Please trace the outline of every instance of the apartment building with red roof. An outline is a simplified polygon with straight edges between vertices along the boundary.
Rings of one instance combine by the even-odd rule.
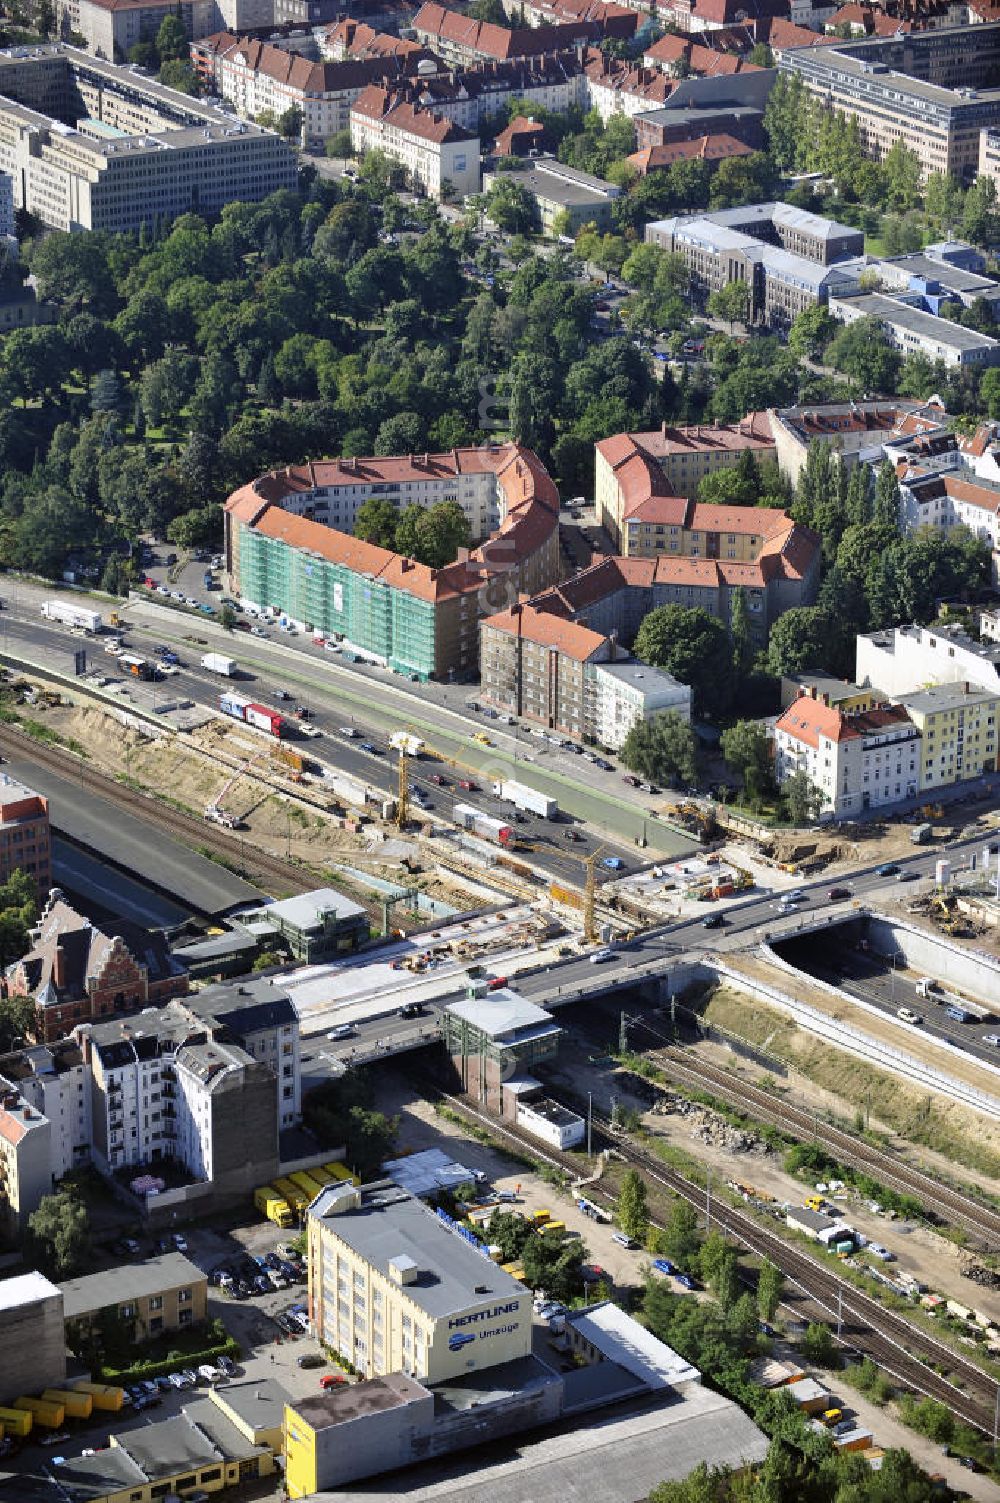
[[[715,164],[726,159],[752,155],[752,148],[733,136],[723,132],[704,135],[695,139],[647,146],[626,158],[640,176],[646,176],[649,172],[666,169],[679,161],[700,160]]]
[[[610,0],[527,0],[520,8],[528,25],[532,27],[556,24],[585,22],[597,24],[603,37],[612,40],[629,40],[635,36],[639,23],[639,16],[637,10]]]
[[[435,3],[423,3],[414,17],[412,27],[418,41],[449,63],[464,65],[478,61],[501,60],[548,53],[583,44],[600,43],[603,33],[598,21],[572,18],[556,24],[510,28],[479,20]]]
[[[232,493],[225,506],[227,570],[233,591],[258,610],[275,609],[343,644],[345,648],[421,680],[473,673],[479,660],[479,620],[513,602],[521,593],[536,593],[561,577],[558,530],[559,496],[538,456],[522,446],[508,443],[440,454],[330,460],[269,472]],[[444,568],[433,569],[352,535],[359,506],[376,494],[400,508],[454,501],[462,508],[478,546]]]
[[[804,772],[818,791],[821,817],[850,818],[867,809],[881,807],[915,795],[920,787],[921,733],[903,705],[877,705],[863,711],[845,711],[807,693],[799,696],[777,720],[774,733],[775,773],[779,786],[796,773]]]
[[[352,148],[361,155],[371,151],[380,151],[405,169],[411,182],[421,185],[428,195],[435,200],[452,197],[460,199],[481,190],[480,143],[477,135],[451,119],[412,102],[405,92],[372,85],[363,91],[351,105],[349,114]]]

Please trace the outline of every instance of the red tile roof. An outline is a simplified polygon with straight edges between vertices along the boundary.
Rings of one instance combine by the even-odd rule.
[[[415,73],[418,62],[432,55],[416,44],[400,44],[399,48],[365,56],[356,56],[337,61],[313,61],[295,52],[289,52],[251,37],[239,36],[224,31],[200,39],[192,45],[192,57],[216,75],[228,68],[237,68],[268,77],[292,91],[314,97],[358,91],[374,81],[403,78]]]
[[[532,28],[526,27],[511,29],[491,23],[479,21],[435,3],[423,3],[412,20],[412,27],[418,36],[423,35],[433,42],[446,43],[489,58],[503,59],[553,52],[581,41],[599,41],[602,33],[598,23],[584,20]]]
[[[627,159],[644,177],[648,172],[667,168],[676,161],[697,159],[715,161],[752,154],[752,148],[727,133],[708,134],[691,140],[649,146],[631,155]]]
[[[474,133],[460,126],[452,119],[421,108],[395,92],[372,84],[365,88],[352,104],[350,111],[352,119],[356,116],[382,121],[388,126],[412,136],[439,144],[455,141],[470,141],[476,139]]]
[[[587,661],[606,644],[605,635],[530,604],[520,604],[486,618],[483,623],[483,629],[509,634],[556,651],[579,662]]]
[[[857,739],[894,727],[912,725],[909,715],[902,705],[875,706],[862,712],[845,712],[807,694],[801,694],[776,721],[776,729],[817,750],[821,738],[837,743]]]

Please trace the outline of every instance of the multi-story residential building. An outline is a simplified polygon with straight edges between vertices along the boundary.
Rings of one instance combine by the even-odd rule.
[[[920,763],[919,792],[930,791],[997,771],[997,715],[1000,699],[997,693],[972,687],[965,682],[935,685],[899,696],[901,704],[921,734],[922,749]]]
[[[369,658],[422,679],[474,673],[479,658],[479,620],[525,593],[533,594],[556,581],[562,573],[558,536],[558,492],[536,455],[522,446],[510,443],[436,455],[332,460],[270,473],[233,493],[226,504],[226,566],[233,590],[249,603],[278,608]],[[387,499],[399,508],[455,500],[467,516],[471,537],[487,540],[451,565],[435,570],[350,535],[359,507],[372,495]]]
[[[213,1039],[234,1042],[254,1059],[266,1064],[278,1082],[277,1125],[279,1132],[297,1125],[301,1119],[301,1054],[298,1018],[289,996],[270,979],[243,980],[212,986],[175,1004],[173,1009],[178,1015],[204,1024]],[[300,899],[289,899],[287,903],[301,905],[287,917],[301,914],[301,924],[308,926],[309,919],[302,909]]]
[[[31,879],[39,897],[45,897],[51,885],[51,849],[48,799],[6,773],[0,775],[0,883],[7,882],[15,870],[20,870]]]
[[[775,446],[767,413],[751,413],[737,424],[709,424],[681,427],[661,426],[660,430],[611,436],[596,445],[595,489],[597,522],[606,529],[621,553],[628,553],[626,518],[635,505],[653,497],[694,497],[703,478],[719,469],[734,466],[748,450],[758,462],[775,458]]]
[[[207,1319],[207,1274],[181,1253],[175,1251],[154,1256],[139,1262],[115,1266],[107,1270],[64,1281],[60,1286],[68,1340],[71,1345],[83,1335],[100,1331],[103,1319],[109,1316],[124,1328],[132,1342],[143,1342],[164,1333],[202,1324]]]
[[[341,18],[318,35],[320,56],[329,61],[335,61],[391,55],[403,59],[428,56],[427,51],[416,41],[380,31],[363,21],[351,18]]]
[[[421,48],[403,56],[390,51],[332,62],[319,62],[254,39],[221,32],[191,44],[192,63],[197,73],[244,117],[252,119],[269,110],[276,118],[292,107],[302,114],[301,140],[309,148],[321,147],[331,135],[349,127],[350,105],[373,83],[387,84],[415,74],[421,61],[435,69],[435,61]]]
[[[33,48],[0,50],[0,170],[12,175],[16,207],[32,214],[45,226],[61,230],[137,231],[189,211],[213,214],[233,200],[258,201],[281,188],[295,188],[298,167],[291,147],[274,132],[234,119],[218,106],[168,88],[149,78],[58,43]]]
[[[346,1357],[367,1378],[401,1371],[429,1381],[441,1381],[531,1354],[531,1293],[496,1265],[486,1266],[481,1255],[418,1199],[386,1180],[361,1188],[348,1184],[326,1188],[308,1209],[309,1314],[318,1340]],[[490,1341],[474,1340],[475,1332],[493,1327]],[[297,1465],[290,1439],[288,1461],[290,1475]],[[461,1332],[473,1332],[466,1340],[455,1339]]]
[[[674,77],[733,75],[746,70],[755,70],[756,65],[748,62],[736,51],[723,50],[712,45],[712,37],[717,33],[706,33],[706,43],[697,42],[686,36],[675,33],[668,33],[646,47],[642,60],[646,67],[658,69]]]
[[[966,478],[961,469],[950,468],[937,473],[905,475],[900,482],[900,520],[904,530],[913,531],[924,526],[946,531],[963,526],[990,549],[994,585],[1000,580],[1000,483]],[[946,453],[946,463],[952,456]]]
[[[592,224],[602,231],[609,231],[613,228],[612,205],[621,194],[620,187],[583,171],[565,165],[552,158],[537,158],[510,173],[497,171],[484,175],[483,186],[485,191],[502,178],[509,177],[526,191],[535,208],[536,226],[549,235],[556,232],[557,225],[564,227],[562,233],[574,234],[586,224]]]
[[[12,1086],[0,1085],[0,1218],[8,1235],[24,1231],[29,1216],[38,1206],[43,1197],[51,1192],[53,1183],[51,1141],[52,1135],[49,1120]]]
[[[463,198],[480,190],[480,144],[477,136],[449,119],[411,103],[403,94],[370,84],[351,105],[349,118],[352,148],[360,154],[378,150],[405,168],[412,182],[421,186],[432,199]]]
[[[957,627],[909,625],[858,636],[856,640],[856,679],[859,685],[871,685],[894,701],[933,685],[966,684],[1000,696],[1000,647],[974,641]]]
[[[417,40],[447,62],[459,66],[479,61],[496,61],[554,52],[602,40],[601,26],[595,21],[573,19],[553,25],[525,26],[511,29],[488,22],[483,22],[435,3],[423,3],[414,17],[412,27]]]
[[[950,367],[985,367],[1000,364],[1000,340],[940,317],[906,301],[876,293],[866,293],[857,287],[830,288],[828,303],[830,314],[847,325],[871,317],[879,323],[890,344],[904,355],[919,354]]]
[[[795,773],[804,771],[820,794],[820,817],[850,818],[867,809],[880,807],[915,795],[920,787],[920,730],[902,706],[880,706],[850,712],[803,693],[787,708],[774,724],[775,772],[779,786]]]
[[[1000,59],[1000,24],[950,27],[896,36],[782,51],[779,68],[800,78],[809,91],[829,105],[856,120],[865,153],[881,161],[898,141],[917,154],[924,176],[934,173],[950,174],[968,182],[980,169],[981,133],[1000,124],[1000,89],[996,84]]]
[[[514,0],[507,0],[505,7],[509,16],[523,18],[524,23],[533,28],[569,23],[589,22],[599,27],[601,35],[606,39],[627,41],[635,36],[640,21],[637,10],[610,0],[527,0],[526,4],[520,5]]]
[[[49,1176],[56,1181],[90,1161],[93,1132],[89,1075],[78,1041],[66,1037],[50,1045],[31,1046],[0,1057],[0,1090],[13,1089],[50,1124]]]
[[[948,432],[945,421],[947,415],[939,402],[925,403],[898,398],[808,405],[772,410],[768,414],[778,464],[783,474],[797,484],[812,444],[827,443],[840,464],[849,469],[858,464],[879,465],[888,445],[904,443],[921,436],[938,436]]]
[[[36,1038],[47,1043],[63,1037],[75,1024],[129,1012],[185,993],[188,987],[187,973],[172,959],[162,934],[120,921],[105,932],[71,908],[54,888],[32,933],[32,949],[9,969],[6,979],[11,996],[33,996],[36,1007]]]
[[[597,111],[605,126],[614,115],[632,117],[662,106],[675,90],[676,82],[658,69],[637,65],[604,53],[601,49],[594,47],[586,51],[584,67],[589,108]]]

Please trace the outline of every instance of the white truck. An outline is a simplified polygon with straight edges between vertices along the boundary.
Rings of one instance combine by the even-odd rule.
[[[227,677],[232,677],[236,675],[237,667],[236,661],[220,653],[210,652],[201,657],[200,663],[203,669]]]
[[[75,628],[82,629],[90,633],[100,632],[103,626],[103,620],[100,612],[59,600],[51,600],[43,603],[41,607],[41,615],[49,620]]]
[[[518,809],[549,819],[554,819],[559,813],[557,800],[545,795],[533,788],[512,780],[503,780],[492,783],[494,796],[511,803]]]
[[[425,748],[425,744],[422,739],[410,733],[404,732],[394,732],[389,739],[389,747],[410,757],[419,757]]]
[[[483,839],[511,849],[516,841],[516,832],[512,826],[468,805],[455,804],[453,810],[453,820],[457,826]]]

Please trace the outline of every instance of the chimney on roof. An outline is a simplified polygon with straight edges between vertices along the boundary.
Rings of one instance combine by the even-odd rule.
[[[65,967],[65,951],[63,945],[57,945],[53,962],[53,982],[57,991],[62,991],[66,986]]]

